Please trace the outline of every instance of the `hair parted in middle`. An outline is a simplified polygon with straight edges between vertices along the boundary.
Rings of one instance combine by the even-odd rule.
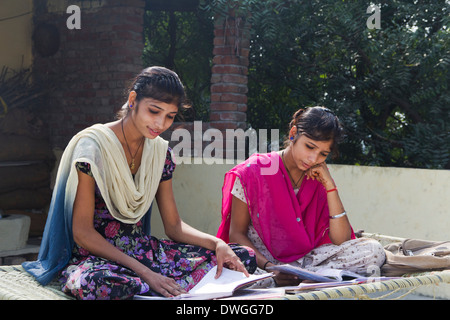
[[[343,134],[343,129],[337,116],[330,109],[320,106],[316,106],[299,109],[295,112],[289,125],[289,131],[295,126],[297,129],[297,133],[293,140],[288,139],[285,143],[286,147],[290,142],[295,143],[299,136],[304,135],[312,140],[321,141],[332,141],[331,150],[334,158],[338,156],[338,143],[342,140]]]
[[[164,67],[154,66],[145,69],[133,80],[126,94],[128,98],[129,93],[133,91],[136,92],[136,101],[138,102],[144,98],[150,98],[164,103],[175,104],[180,112],[190,107],[188,103],[184,87],[178,76],[175,72]],[[117,114],[118,119],[124,118],[128,113],[130,107],[127,102]]]

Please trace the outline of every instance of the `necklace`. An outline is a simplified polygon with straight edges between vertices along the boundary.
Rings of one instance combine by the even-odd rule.
[[[304,172],[303,171],[300,177],[297,181],[298,182],[295,182],[286,164],[285,165],[284,155],[284,151],[283,149],[282,156],[282,160],[288,174],[292,182],[293,184],[294,182],[294,189],[300,188],[298,186],[298,185],[300,181],[303,177],[304,176]]]
[[[121,125],[122,131],[129,153],[132,158],[131,160],[131,164],[129,164],[130,169],[133,170],[134,170],[135,166],[135,158],[144,140],[144,137],[142,137],[142,139],[133,157],[124,132],[123,124],[123,120],[122,118]]]

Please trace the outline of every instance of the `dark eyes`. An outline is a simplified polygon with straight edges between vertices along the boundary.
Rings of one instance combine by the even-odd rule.
[[[311,145],[307,144],[306,143],[306,147],[311,150],[313,150],[315,147]],[[328,155],[328,153],[323,153],[322,151],[321,155],[325,157],[329,156]]]
[[[155,115],[160,113],[158,112],[160,111],[154,111],[156,110],[149,109],[150,113],[155,114]],[[167,116],[168,118],[172,120],[176,117],[169,115],[167,115]]]

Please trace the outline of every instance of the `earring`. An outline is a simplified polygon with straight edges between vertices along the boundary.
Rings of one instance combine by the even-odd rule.
[[[130,103],[129,108],[133,108],[133,105],[131,104]]]
[[[294,137],[290,137],[290,140],[293,141],[294,139]]]

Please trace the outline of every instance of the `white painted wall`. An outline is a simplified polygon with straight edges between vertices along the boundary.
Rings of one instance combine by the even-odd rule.
[[[432,170],[339,165],[328,165],[339,189],[340,195],[355,231],[363,228],[366,232],[377,233],[400,237],[418,238],[433,240],[448,240],[450,236],[450,211],[448,207],[448,202],[450,198],[450,170]],[[180,163],[174,172],[173,187],[179,212],[185,222],[205,232],[215,234],[220,222],[221,198],[221,191],[224,174],[234,165],[224,165],[190,164]],[[165,237],[164,231],[157,206],[155,204],[152,216],[152,234],[158,237]]]

